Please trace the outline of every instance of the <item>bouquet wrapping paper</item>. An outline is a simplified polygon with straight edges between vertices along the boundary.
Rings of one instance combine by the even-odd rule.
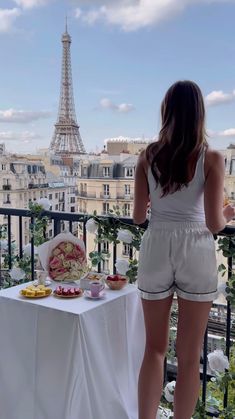
[[[87,270],[87,264],[85,246],[83,241],[77,238],[71,233],[60,233],[51,240],[42,244],[38,248],[38,255],[42,266],[44,270],[48,271],[50,278],[57,281],[62,281],[77,280],[81,278]]]

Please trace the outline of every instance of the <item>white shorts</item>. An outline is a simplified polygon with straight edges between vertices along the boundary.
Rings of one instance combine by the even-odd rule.
[[[138,273],[137,277],[140,294],[143,299],[152,300],[159,300],[167,297],[176,292],[178,296],[191,301],[212,301],[218,297],[217,289],[218,281],[216,254],[214,239],[212,233],[208,229],[205,224],[196,222],[151,222],[143,236],[140,251]]]

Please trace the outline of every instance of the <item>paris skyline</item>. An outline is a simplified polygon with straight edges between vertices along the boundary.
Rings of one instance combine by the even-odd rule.
[[[77,119],[84,144],[88,151],[101,149],[105,138],[121,136],[151,138],[157,134],[160,123],[159,113],[160,103],[165,92],[172,82],[179,79],[191,79],[196,81],[202,89],[207,105],[207,128],[211,136],[210,143],[216,148],[225,148],[231,142],[235,142],[235,32],[233,18],[235,14],[235,2],[222,0],[212,1],[195,1],[193,6],[188,6],[189,1],[181,0],[181,11],[174,0],[169,0],[169,8],[150,0],[134,1],[99,1],[17,0],[2,0],[0,8],[0,55],[1,59],[0,78],[1,103],[0,108],[0,142],[5,142],[8,151],[33,152],[39,147],[48,147],[52,139],[59,103],[62,52],[61,37],[65,29],[65,16],[68,15],[68,31],[72,38],[71,52],[74,95]]]

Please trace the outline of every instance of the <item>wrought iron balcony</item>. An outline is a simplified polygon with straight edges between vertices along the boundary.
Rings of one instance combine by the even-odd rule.
[[[202,384],[202,401],[206,402],[206,394],[208,383],[211,376],[207,366],[207,354],[211,344],[212,334],[215,335],[215,341],[219,340],[223,338],[225,342],[225,352],[229,359],[231,345],[235,338],[235,319],[231,310],[231,306],[229,301],[225,304],[217,304],[213,303],[207,328],[204,339],[203,353],[200,373]],[[7,232],[8,242],[7,249],[9,270],[12,268],[12,257],[13,253],[12,242],[12,218],[18,217],[19,247],[19,256],[23,257],[23,223],[25,218],[30,219],[31,224],[34,224],[35,220],[28,210],[8,208],[0,208],[0,215],[4,216],[7,227]],[[86,245],[87,235],[85,225],[89,215],[83,214],[44,211],[43,215],[48,216],[52,221],[52,225],[54,236],[60,233],[64,227],[64,222],[68,223],[70,232],[78,231],[79,225],[82,225],[81,234]],[[175,379],[177,368],[177,363],[165,361],[165,379]],[[227,237],[230,247],[234,246],[235,226],[228,226],[218,235]],[[34,279],[34,239],[32,236],[31,241],[31,278]],[[115,266],[117,255],[117,244],[113,244],[112,255],[112,270],[115,274]],[[218,417],[218,411],[210,409],[207,409],[207,416],[213,417]],[[133,220],[130,218],[120,218],[121,221],[129,225],[133,225]],[[224,398],[224,407],[228,406],[228,389],[227,387]],[[228,254],[228,266],[232,268],[232,257]],[[101,270],[101,262],[96,266],[99,273]],[[101,243],[98,243],[98,251],[101,251]],[[112,218],[112,223],[116,222],[117,218]],[[132,252],[130,252],[129,258],[132,259]],[[0,274],[1,272],[1,256],[0,258]],[[105,218],[109,217],[106,213]],[[231,276],[231,269],[229,274]]]
[[[4,184],[3,186],[3,190],[6,191],[11,190],[11,185],[8,184]]]
[[[29,189],[39,189],[48,188],[49,186],[49,184],[47,183],[39,184],[29,183],[28,186]]]
[[[111,197],[110,193],[106,193],[102,192],[101,194],[100,192],[100,198],[106,200],[106,199],[110,199]]]

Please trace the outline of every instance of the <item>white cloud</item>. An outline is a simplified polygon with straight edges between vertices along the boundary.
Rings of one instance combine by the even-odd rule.
[[[20,17],[21,11],[19,8],[13,8],[11,9],[0,9],[0,32],[6,32],[10,31],[14,22],[19,15]]]
[[[220,131],[216,131],[210,130],[208,128],[207,132],[209,136],[209,137],[214,138],[218,138],[218,137],[222,138],[226,138],[235,137],[235,128],[231,128]]]
[[[77,17],[81,17],[87,23],[92,24],[98,20],[102,20],[110,24],[117,25],[121,27],[125,31],[131,31],[150,26],[158,23],[161,21],[171,18],[193,4],[210,3],[219,2],[223,3],[228,2],[234,2],[234,0],[118,0],[114,1],[106,0],[101,1],[97,0],[92,2],[88,0],[86,2],[80,0],[79,4],[84,4],[85,9],[83,10],[79,9],[80,12]],[[95,2],[98,6],[90,8],[90,4],[94,5]]]
[[[229,93],[225,93],[221,90],[215,90],[208,94],[205,98],[205,102],[207,106],[213,106],[225,103],[233,102],[231,101],[235,100],[235,90],[232,91],[234,92]]]
[[[28,9],[45,5],[49,4],[52,0],[14,0],[15,3],[19,6],[25,9]]]
[[[27,123],[35,121],[40,119],[44,119],[50,117],[52,113],[48,111],[29,111],[19,110],[10,109],[6,110],[3,110],[5,111],[0,110],[0,124],[1,122],[14,123]]]
[[[30,143],[33,141],[39,140],[41,137],[37,134],[33,132],[29,131],[16,132],[12,131],[0,131],[0,141],[6,141],[4,142],[12,141],[16,141],[22,143]]]
[[[221,131],[217,134],[222,137],[235,137],[235,128],[229,128],[231,129],[227,129],[223,131]]]
[[[122,103],[117,105],[109,99],[108,98],[104,98],[100,100],[100,108],[105,109],[110,109],[117,112],[122,113],[127,113],[132,111],[135,109],[133,105],[132,104]]]

